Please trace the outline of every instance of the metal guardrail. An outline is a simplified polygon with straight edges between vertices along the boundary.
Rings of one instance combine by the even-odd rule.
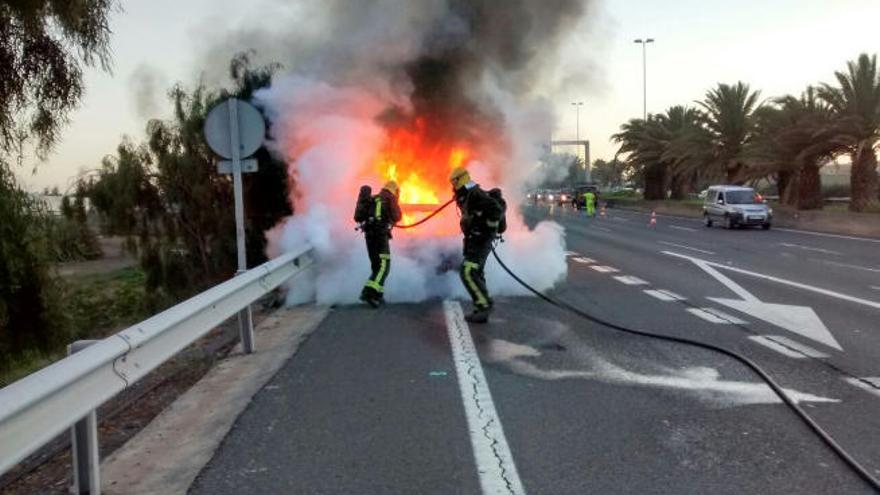
[[[138,380],[224,321],[314,263],[311,247],[280,256],[214,287],[127,329],[93,344],[0,390],[0,474],[4,473],[56,436],[89,415],[106,401]]]

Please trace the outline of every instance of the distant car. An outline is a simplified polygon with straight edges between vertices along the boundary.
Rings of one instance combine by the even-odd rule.
[[[559,206],[564,206],[570,204],[574,196],[572,190],[560,190],[556,198],[556,204]]]
[[[773,211],[752,188],[739,186],[720,185],[707,188],[703,206],[703,216],[706,227],[712,227],[715,221],[722,222],[729,230],[742,226],[761,226],[764,230],[771,229]]]

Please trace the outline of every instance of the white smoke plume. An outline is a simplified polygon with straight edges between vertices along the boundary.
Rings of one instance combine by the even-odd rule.
[[[325,44],[310,42],[311,52],[298,54],[299,62],[292,72],[276,78],[270,88],[258,92],[256,99],[271,123],[272,149],[286,160],[295,188],[291,195],[296,214],[270,232],[270,251],[290,250],[307,243],[314,247],[320,263],[312,279],[297,278],[288,295],[291,303],[314,301],[326,304],[355,302],[370,269],[363,238],[355,229],[351,218],[359,185],[368,183],[376,192],[384,181],[373,163],[389,140],[389,126],[407,124],[427,115],[436,125],[427,138],[464,141],[477,152],[467,165],[474,179],[486,189],[501,187],[508,202],[508,229],[498,254],[526,280],[542,291],[565,278],[564,230],[553,222],[542,222],[529,231],[518,212],[526,179],[532,174],[555,124],[549,103],[534,93],[541,67],[552,62],[554,46],[588,9],[583,0],[530,1],[522,0],[508,2],[441,0],[418,2],[375,0],[359,2],[328,2],[320,16],[322,22],[337,29]],[[413,302],[435,297],[466,297],[456,270],[461,256],[461,236],[415,234],[397,229],[391,242],[392,262],[385,295],[388,302]],[[492,295],[527,295],[490,257],[485,271]],[[457,223],[453,206],[430,222]],[[452,196],[448,186],[439,192],[441,201]]]

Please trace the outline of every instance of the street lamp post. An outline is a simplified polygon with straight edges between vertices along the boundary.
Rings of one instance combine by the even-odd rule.
[[[646,102],[647,98],[646,65],[646,50],[647,44],[655,42],[653,38],[648,38],[644,39],[637,39],[633,41],[636,43],[642,45],[643,53],[643,119],[647,120],[647,106]]]
[[[571,102],[571,105],[575,107],[576,111],[576,140],[577,144],[576,148],[578,151],[578,155],[580,155],[580,151],[579,124],[579,111],[580,107],[584,105],[584,102],[580,101],[578,102]],[[585,169],[588,170],[589,164],[585,163]]]

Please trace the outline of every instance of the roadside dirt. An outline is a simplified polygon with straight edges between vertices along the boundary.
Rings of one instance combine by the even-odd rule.
[[[112,237],[98,236],[99,245],[103,254],[101,258],[95,260],[75,262],[61,263],[57,266],[59,275],[63,277],[70,277],[105,273],[136,265],[138,261],[124,249],[125,240],[121,237]]]
[[[109,401],[98,410],[101,460],[115,451],[147,425],[163,410],[207,373],[216,362],[226,356],[234,346],[238,338],[237,320],[232,318],[138,382]],[[0,495],[58,494],[68,494],[72,478],[71,473],[70,444],[69,433],[65,432],[9,472],[0,477]],[[265,318],[269,310],[258,301],[252,306],[255,327]]]

